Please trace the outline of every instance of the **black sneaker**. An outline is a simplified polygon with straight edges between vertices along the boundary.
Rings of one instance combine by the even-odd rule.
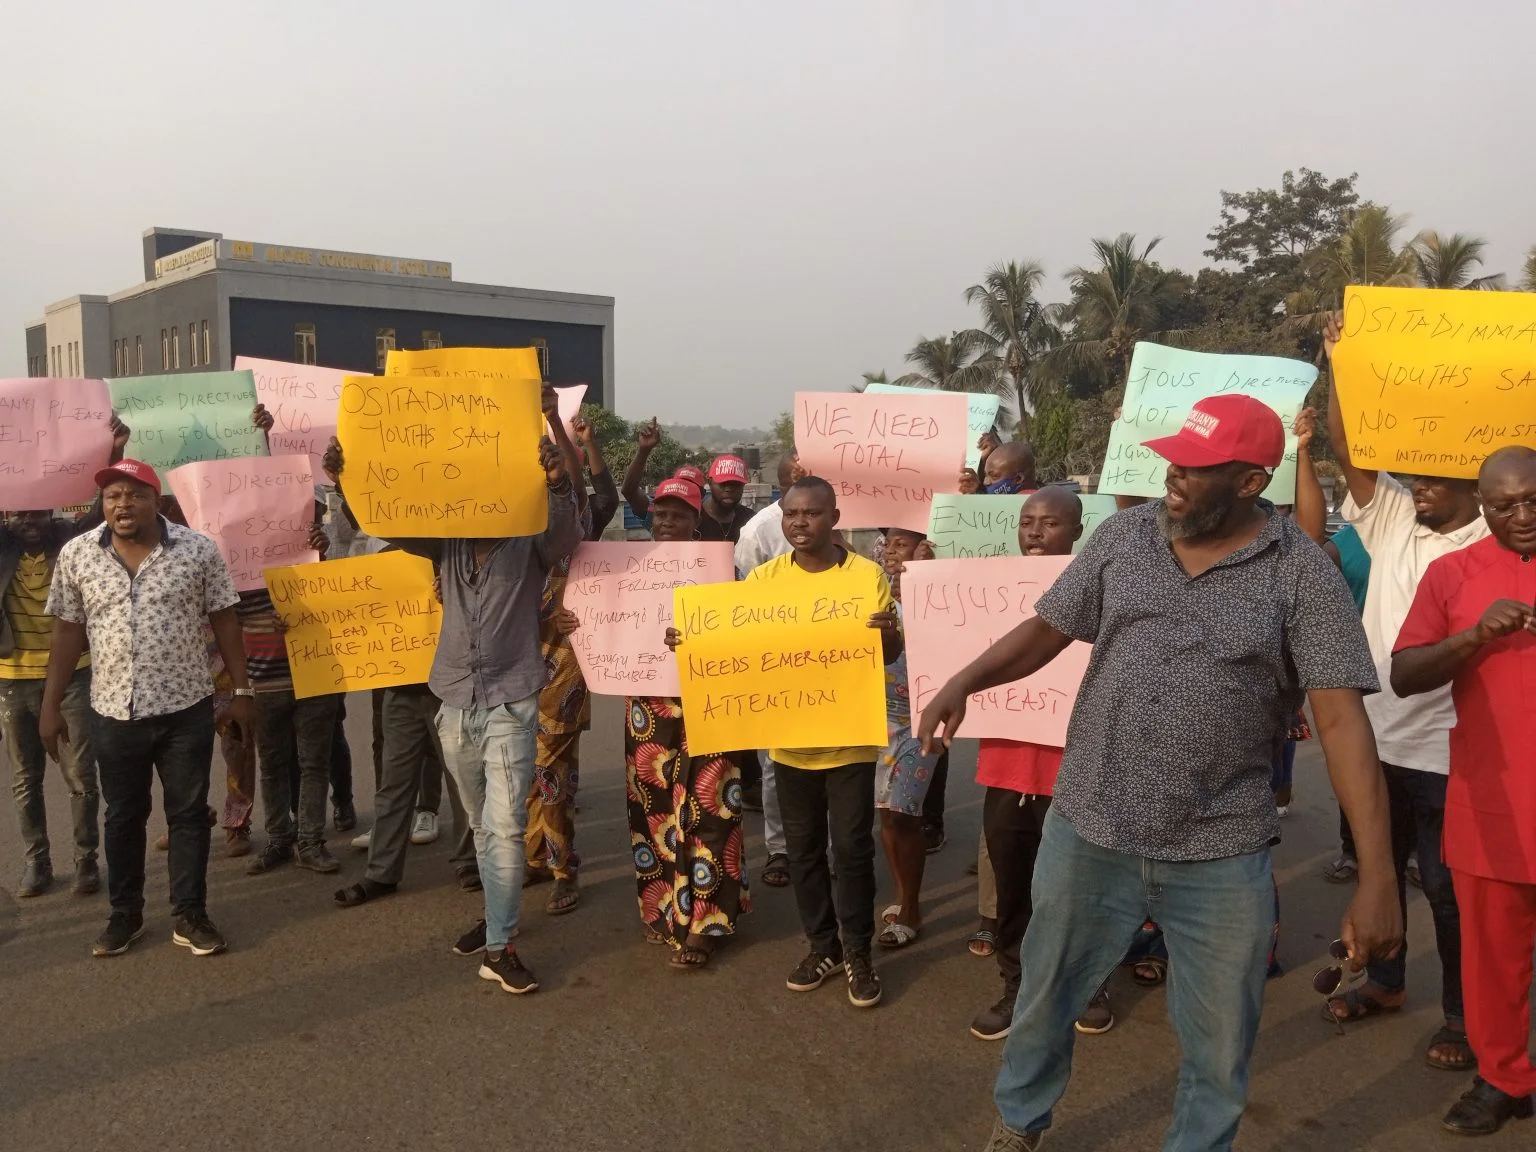
[[[259,875],[273,870],[292,861],[294,853],[292,845],[278,844],[270,841],[265,844],[260,853],[253,856],[247,863],[246,869],[247,875]]]
[[[486,921],[482,919],[476,921],[472,927],[457,939],[452,948],[452,952],[457,955],[466,957],[476,955],[484,951],[486,943]]]
[[[1457,1134],[1474,1136],[1495,1134],[1509,1119],[1530,1119],[1533,1114],[1533,1097],[1529,1095],[1520,1097],[1509,1096],[1480,1077],[1476,1077],[1472,1086],[1447,1113],[1441,1122],[1444,1129]]]
[[[1014,1009],[1017,993],[1011,991],[1006,993],[997,1003],[984,1010],[976,1016],[970,1028],[970,1034],[975,1038],[986,1041],[996,1041],[1005,1039],[1011,1031]]]
[[[849,1002],[858,1008],[871,1008],[877,1005],[882,997],[882,986],[868,953],[855,953],[849,956],[846,966]]]
[[[353,830],[357,824],[357,817],[354,802],[348,801],[343,803],[339,803],[334,806],[333,823],[335,830],[339,832],[345,832]]]
[[[174,926],[172,940],[176,945],[188,948],[194,956],[210,956],[227,950],[227,942],[205,913],[193,916],[178,918]]]
[[[515,951],[509,948],[499,953],[488,953],[483,957],[478,973],[481,979],[497,982],[505,992],[515,994],[533,993],[538,987],[537,979],[523,964]]]
[[[942,850],[947,842],[945,829],[942,823],[931,822],[922,824],[922,833],[926,855],[935,854]]]
[[[838,970],[845,967],[842,958],[819,953],[813,950],[794,968],[787,981],[787,986],[791,991],[806,992],[818,989],[828,977]]]
[[[97,938],[92,947],[92,955],[99,958],[116,956],[125,953],[133,943],[144,934],[144,924],[142,914],[127,916],[113,914],[104,932]]]
[[[1090,1035],[1097,1035],[1106,1033],[1114,1027],[1115,1019],[1110,1004],[1107,988],[1101,987],[1088,1007],[1074,1025],[1077,1032]]]
[[[321,842],[316,844],[299,848],[297,855],[297,865],[302,868],[319,873],[328,874],[339,871],[339,863],[329,852],[325,843]]]

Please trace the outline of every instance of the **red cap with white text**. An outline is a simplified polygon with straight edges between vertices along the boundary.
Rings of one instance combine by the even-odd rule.
[[[115,464],[97,472],[94,478],[98,488],[105,488],[115,480],[129,480],[149,486],[154,490],[157,496],[161,494],[161,483],[154,469],[149,465],[140,461],[125,458]]]
[[[705,486],[706,480],[705,473],[700,468],[690,465],[685,465],[678,468],[673,474],[673,478],[684,480],[693,484],[701,490]]]
[[[715,458],[710,467],[709,479],[716,483],[734,482],[745,483],[748,478],[747,466],[742,458],[732,455],[722,455]]]
[[[655,503],[668,498],[681,500],[697,512],[701,511],[701,493],[699,487],[686,479],[674,477],[663,481],[657,486],[652,502]]]
[[[1143,442],[1143,446],[1181,467],[1208,467],[1240,461],[1272,470],[1284,459],[1285,435],[1280,415],[1261,401],[1247,394],[1231,393],[1196,400],[1179,433]]]

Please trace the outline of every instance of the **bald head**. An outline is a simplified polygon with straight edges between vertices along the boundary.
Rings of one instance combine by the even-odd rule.
[[[1016,480],[1020,488],[1036,488],[1034,452],[1029,442],[1009,441],[1001,445],[988,455],[985,465],[984,483],[989,486],[1008,479]]]
[[[1478,479],[1479,489],[1482,489],[1489,478],[1514,473],[1527,472],[1536,467],[1536,448],[1520,445],[1509,445],[1494,452],[1486,459],[1480,470]]]
[[[1021,510],[1018,530],[1020,551],[1025,555],[1068,555],[1082,533],[1082,505],[1077,495],[1064,487],[1046,486],[1029,495]]]
[[[1536,555],[1536,450],[1519,444],[1502,448],[1489,456],[1479,471],[1478,492],[1489,531],[1504,548],[1526,557]]]

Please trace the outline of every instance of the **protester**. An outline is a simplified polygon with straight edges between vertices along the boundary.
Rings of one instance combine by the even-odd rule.
[[[1471,1088],[1444,1117],[1444,1128],[1462,1135],[1487,1135],[1498,1131],[1508,1119],[1532,1117],[1536,1075],[1530,1056],[1532,958],[1536,943],[1536,679],[1536,450],[1515,445],[1492,453],[1479,471],[1478,490],[1491,536],[1429,563],[1396,643],[1391,666],[1392,689],[1401,697],[1414,697],[1450,686],[1457,719],[1450,735],[1450,770],[1445,800],[1444,851],[1459,903],[1467,1029],[1478,1072]]]
[[[47,824],[44,783],[47,759],[38,729],[53,626],[47,617],[46,604],[59,552],[70,539],[101,527],[100,501],[75,521],[54,517],[50,509],[14,511],[0,527],[0,699],[0,726],[14,773],[13,792],[24,851],[24,869],[15,894],[20,898],[33,898],[47,892],[55,880]],[[89,653],[81,655],[65,689],[60,707],[77,739],[61,748],[60,769],[70,796],[74,866],[73,892],[88,896],[100,890],[97,768],[88,725],[91,677]],[[109,465],[119,462],[131,431],[114,416],[111,420],[112,444]]]
[[[1370,559],[1353,526],[1346,524],[1323,543],[1324,552],[1339,566],[1349,588],[1357,609],[1363,616],[1369,581]],[[1339,809],[1340,855],[1323,868],[1322,877],[1330,883],[1347,883],[1355,878],[1357,867],[1354,839],[1346,817]],[[1409,882],[1421,887],[1415,855],[1411,855],[1406,871]]]
[[[708,492],[705,498],[698,531],[700,540],[737,543],[742,530],[755,514],[741,503],[748,475],[745,463],[739,457],[727,454],[715,457],[706,477],[690,467],[677,469],[675,477],[697,481],[702,490],[707,479]],[[636,451],[626,472],[621,491],[634,514],[642,520],[648,516],[649,504],[643,485],[643,476],[651,455],[661,442],[662,432],[656,420],[652,419],[638,428]]]
[[[960,495],[971,495],[980,494],[982,489],[981,481],[975,468],[967,466],[960,469],[957,490]]]
[[[1406,909],[1406,868],[1415,846],[1423,889],[1430,906],[1441,965],[1443,1026],[1431,1039],[1424,1058],[1431,1067],[1449,1071],[1469,1070],[1474,1059],[1465,1031],[1461,969],[1461,932],[1454,884],[1441,855],[1450,749],[1449,733],[1456,719],[1449,685],[1404,701],[1389,686],[1391,653],[1419,583],[1431,561],[1484,539],[1489,529],[1480,515],[1475,481],[1417,476],[1406,486],[1386,472],[1366,471],[1353,464],[1336,386],[1329,389],[1330,436],[1349,491],[1341,509],[1370,555],[1371,567],[1363,622],[1383,689],[1365,702],[1385,772],[1391,817],[1392,846],[1400,905]],[[1374,960],[1365,986],[1347,990],[1328,1001],[1328,1015],[1347,1022],[1401,1010],[1406,1000],[1406,950]],[[1330,355],[1340,327],[1337,318],[1330,320],[1324,344]]]
[[[1243,393],[1197,400],[1180,432],[1145,445],[1168,460],[1165,497],[1105,520],[1027,620],[944,686],[923,714],[922,739],[953,739],[971,693],[1032,675],[1076,639],[1093,644],[1034,869],[1032,930],[1025,933],[1020,966],[1031,975],[1018,1000],[995,1095],[999,1115],[989,1150],[1036,1148],[1068,1081],[1076,1020],[1120,961],[1140,924],[1154,918],[1163,929],[1171,959],[1169,1006],[1183,1054],[1169,1147],[1211,1149],[1230,1147],[1246,1102],[1248,1062],[1257,1033],[1273,924],[1273,888],[1269,844],[1279,827],[1269,786],[1272,753],[1305,693],[1309,696],[1336,790],[1351,818],[1361,849],[1361,882],[1341,928],[1353,965],[1399,948],[1402,928],[1390,880],[1386,799],[1361,696],[1377,687],[1367,647],[1340,576],[1309,540],[1260,496],[1284,455],[1284,430],[1272,409]],[[1274,605],[1274,612],[1253,613],[1255,601]]]
[[[436,722],[445,762],[456,783],[472,824],[485,900],[485,920],[471,927],[455,944],[454,951],[467,955],[484,951],[478,975],[513,993],[535,992],[539,984],[509,941],[517,926],[523,877],[527,801],[536,759],[539,694],[546,675],[537,645],[539,604],[546,575],[569,556],[580,540],[576,497],[561,447],[545,438],[539,448],[548,490],[548,525],[538,536],[497,539],[417,539],[393,541],[404,550],[432,560],[439,574],[444,616],[428,685],[443,703]],[[544,386],[542,404],[557,441],[567,440],[552,387]],[[344,476],[344,460],[338,451],[334,470],[339,480]]]
[[[620,496],[601,449],[600,441],[593,423],[578,414],[572,421],[572,430],[575,436],[575,445],[585,457],[592,487],[589,499],[591,518],[590,539],[597,540],[601,538],[616,514],[620,505]],[[702,480],[699,485],[702,490]]]
[[[209,850],[208,796],[215,729],[211,679],[204,654],[203,623],[211,625],[234,687],[227,722],[243,744],[254,738],[254,709],[235,606],[240,600],[217,544],[158,515],[160,481],[152,467],[124,458],[98,473],[105,526],[67,542],[58,555],[46,610],[55,620],[38,731],[51,758],[58,762],[63,746],[86,733],[71,731],[63,707],[67,688],[88,643],[93,659],[89,739],[98,761],[102,795],[106,802],[105,839],[111,918],[92,948],[94,956],[118,956],[142,935],[146,825],[151,806],[152,772],[159,771],[170,838],[168,854],[174,921],[173,941],[201,957],[223,951],[228,946],[206,912],[206,869]]]
[[[730,756],[721,753],[693,756],[689,751],[681,701],[675,698],[633,697],[626,699],[625,748],[627,805],[631,846],[636,873],[640,914],[647,942],[671,946],[673,967],[698,969],[708,965],[719,942],[734,933],[738,914],[750,910],[741,810],[739,770]],[[686,542],[695,539],[702,503],[697,487],[675,477],[659,484],[651,506],[652,538],[659,542]],[[562,610],[559,627],[567,637],[580,627],[576,614]]]
[[[1035,470],[1034,452],[1030,444],[1023,441],[1009,441],[1000,445],[986,457],[983,467],[984,489],[987,494],[998,495],[1025,494],[1032,492],[1038,487]]]

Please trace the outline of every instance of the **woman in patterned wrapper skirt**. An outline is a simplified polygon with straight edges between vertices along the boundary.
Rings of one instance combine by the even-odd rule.
[[[681,700],[663,697],[633,697],[626,699],[625,748],[629,826],[641,918],[647,942],[670,945],[672,966],[696,970],[708,964],[717,943],[734,932],[738,915],[751,909],[745,868],[740,770],[728,753],[694,756],[689,753]],[[701,508],[700,491],[686,480],[673,479],[659,485],[652,503],[652,538],[659,542],[685,542],[694,540]],[[575,614],[562,609],[558,626],[568,635],[580,626]]]

